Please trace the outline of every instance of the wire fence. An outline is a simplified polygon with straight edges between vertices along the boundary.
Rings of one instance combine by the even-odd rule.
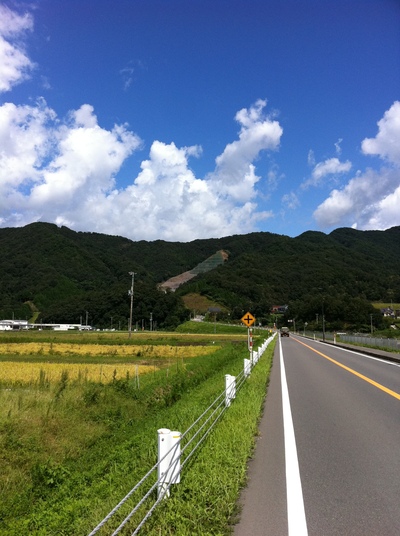
[[[349,343],[360,346],[371,347],[385,349],[397,352],[400,352],[400,338],[375,337],[371,335],[353,335],[341,333],[325,332],[325,334],[321,332],[313,332],[300,330],[298,334],[319,340],[325,340]]]
[[[226,375],[226,387],[196,420],[180,437],[179,441],[175,444],[160,457],[157,462],[143,477],[88,535],[93,536],[98,533],[116,535],[132,521],[136,528],[132,531],[131,536],[137,535],[150,516],[163,499],[169,496],[171,485],[179,481],[182,469],[187,466],[208,436],[230,406],[231,401],[244,384],[252,367],[256,364],[275,336],[274,334],[263,342],[261,346],[250,354],[250,367],[247,359],[242,371],[235,377]],[[106,530],[112,517],[114,520],[114,525],[119,522],[118,528]],[[166,467],[160,474],[160,467],[165,465],[165,461],[170,459]],[[136,500],[136,504],[128,509],[128,502],[132,503]],[[174,455],[179,448],[179,456]]]
[[[369,346],[378,347],[384,349],[388,349],[400,352],[400,339],[392,338],[375,337],[371,336],[347,335],[340,335],[340,341],[352,343],[361,346]]]

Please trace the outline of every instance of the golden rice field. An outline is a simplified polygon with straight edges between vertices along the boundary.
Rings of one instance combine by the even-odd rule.
[[[41,381],[59,381],[63,373],[68,373],[68,380],[93,381],[107,383],[117,379],[125,378],[127,374],[131,377],[148,373],[159,368],[160,360],[179,359],[212,354],[220,347],[216,346],[181,346],[159,345],[118,345],[29,342],[14,344],[0,344],[0,354],[9,356],[13,358],[17,356],[48,356],[60,358],[60,362],[38,362],[4,361],[0,362],[0,381],[27,383],[33,383]],[[154,360],[154,364],[126,363],[84,363],[85,357],[98,356],[111,357],[118,356],[135,357],[140,356],[141,360]],[[79,363],[62,363],[62,356],[82,356],[83,362]]]
[[[221,347],[215,345],[211,346],[182,346],[160,345],[117,345],[95,344],[79,344],[57,343],[33,342],[18,342],[20,343],[0,344],[0,355],[44,355],[61,356],[65,355],[102,356],[139,356],[142,358],[187,358],[211,354]]]
[[[31,383],[47,381],[52,382],[59,381],[63,373],[68,373],[68,380],[91,381],[106,383],[113,381],[113,379],[120,379],[125,378],[128,374],[132,377],[154,371],[155,367],[151,365],[119,364],[94,364],[44,363],[16,362],[0,362],[0,381],[24,383]]]

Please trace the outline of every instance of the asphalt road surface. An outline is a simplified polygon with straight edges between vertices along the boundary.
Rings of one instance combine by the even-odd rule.
[[[299,337],[291,336],[277,341],[269,388],[255,453],[249,465],[248,484],[241,497],[242,511],[240,520],[234,528],[234,536],[400,536],[400,365],[379,360],[351,351]]]

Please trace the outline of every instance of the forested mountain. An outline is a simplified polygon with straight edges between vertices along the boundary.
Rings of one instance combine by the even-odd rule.
[[[400,302],[400,226],[384,231],[361,231],[345,228],[336,230],[328,235],[318,232],[307,232],[295,238],[265,232],[202,240],[186,243],[158,241],[132,241],[122,237],[76,231],[46,223],[34,223],[21,228],[0,228],[0,318],[31,318],[34,310],[43,322],[78,322],[88,314],[90,324],[99,327],[127,328],[130,300],[128,294],[131,284],[130,272],[135,272],[133,317],[135,322],[147,322],[151,313],[155,324],[160,328],[173,326],[190,316],[181,298],[190,293],[199,293],[222,305],[231,319],[239,319],[248,309],[261,321],[267,321],[271,305],[289,304],[288,316],[312,323],[323,310],[328,323],[356,325],[368,322],[370,314],[376,314],[369,302],[378,300]],[[165,292],[158,289],[160,283],[189,270],[222,249],[229,257],[225,263],[206,273],[201,273],[174,292]]]

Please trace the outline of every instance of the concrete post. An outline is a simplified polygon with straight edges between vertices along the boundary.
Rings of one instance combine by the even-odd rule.
[[[170,496],[170,492],[168,488],[168,484],[180,483],[180,462],[181,446],[180,448],[181,433],[164,428],[158,430],[158,497],[162,496],[168,497]]]
[[[251,364],[250,360],[245,358],[244,361],[244,374],[246,378],[249,377],[251,369]]]
[[[225,399],[226,407],[228,407],[231,405],[231,401],[236,395],[236,390],[235,377],[228,374],[226,375],[225,376]]]
[[[170,466],[171,454],[172,453],[168,453],[171,447],[171,430],[164,428],[157,430],[158,434],[158,497],[164,496],[169,497],[170,493],[168,489],[167,490],[168,484],[168,471]]]

